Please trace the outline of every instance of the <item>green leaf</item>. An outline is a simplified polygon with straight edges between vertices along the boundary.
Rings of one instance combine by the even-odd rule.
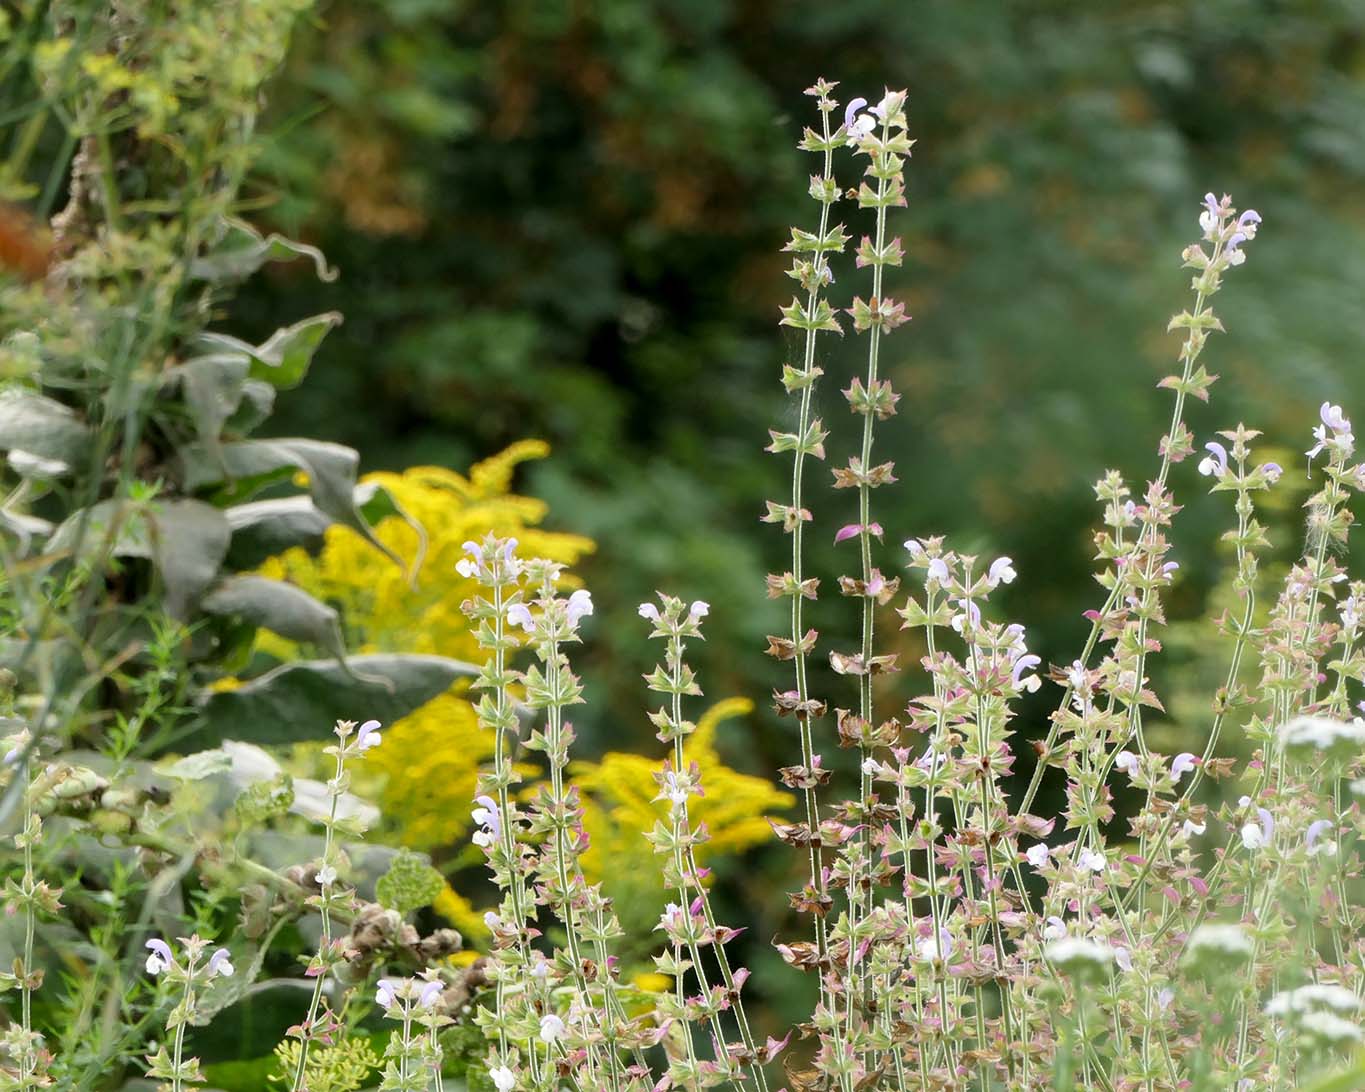
[[[26,452],[44,459],[58,461],[69,465],[77,463],[88,453],[93,437],[91,430],[80,420],[72,409],[61,403],[26,389],[12,387],[0,392],[0,450]]]
[[[401,850],[385,873],[376,883],[376,896],[379,903],[404,915],[429,905],[439,896],[444,886],[441,873],[431,866],[425,858],[406,850]]]
[[[477,666],[438,656],[394,654],[373,654],[349,657],[344,665],[332,660],[291,662],[231,690],[201,694],[199,742],[210,746],[226,738],[262,743],[286,743],[329,738],[337,720],[377,719],[386,724],[402,718],[449,689],[457,679],[477,676]]]
[[[230,576],[216,586],[201,602],[201,609],[212,615],[239,616],[254,625],[262,627],[291,640],[314,644],[338,657],[343,657],[345,650],[337,611],[293,584],[254,575]]]
[[[312,258],[318,278],[325,282],[336,281],[338,274],[334,268],[329,267],[322,252],[315,247],[295,242],[276,233],[264,238],[250,223],[234,218],[223,218],[224,235],[211,251],[195,259],[190,266],[191,276],[214,282],[245,279],[269,261],[286,261],[301,257]]]
[[[316,507],[307,495],[251,502],[226,509],[225,515],[232,530],[232,538],[227,557],[227,565],[236,570],[254,569],[268,558],[296,546],[314,552],[321,547],[326,529],[333,521]]]
[[[327,333],[343,319],[338,312],[328,312],[301,321],[293,325],[279,329],[263,344],[254,347],[245,341],[221,333],[206,333],[200,336],[200,343],[211,347],[217,355],[244,355],[250,362],[251,378],[267,382],[277,389],[293,389],[303,380],[316,350]]]

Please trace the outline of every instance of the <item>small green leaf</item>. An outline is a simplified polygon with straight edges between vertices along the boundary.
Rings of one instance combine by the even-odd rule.
[[[379,903],[402,914],[406,914],[431,904],[441,892],[444,886],[442,875],[423,858],[407,850],[401,850],[394,859],[387,872],[376,882],[376,896]]]
[[[314,316],[278,330],[263,344],[254,347],[245,341],[221,333],[206,333],[200,336],[200,342],[212,348],[216,355],[242,355],[250,361],[251,378],[267,382],[277,389],[293,389],[303,380],[316,350],[327,333],[343,319],[338,312],[329,312]]]

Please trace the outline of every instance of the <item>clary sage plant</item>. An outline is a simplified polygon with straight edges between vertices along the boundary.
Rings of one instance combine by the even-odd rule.
[[[1365,776],[1365,585],[1343,567],[1354,498],[1365,486],[1347,411],[1324,402],[1303,460],[1312,470],[1304,553],[1280,580],[1261,575],[1269,529],[1257,516],[1287,471],[1258,454],[1259,432],[1215,418],[1204,349],[1222,324],[1211,303],[1253,248],[1262,218],[1208,193],[1183,258],[1191,300],[1175,317],[1170,422],[1145,482],[1111,471],[1098,482],[1097,603],[1069,662],[1044,666],[1023,623],[1002,615],[999,588],[1030,579],[1007,557],[975,557],[913,523],[913,505],[887,503],[896,468],[876,453],[901,399],[884,373],[884,338],[909,336],[907,307],[885,291],[906,250],[894,231],[913,143],[905,92],[840,103],[825,80],[808,89],[818,115],[798,146],[815,157],[812,220],[786,243],[796,293],[779,320],[796,335],[781,377],[793,408],[767,448],[790,468],[790,488],[762,516],[788,536],[790,564],[766,581],[791,623],[768,638],[773,706],[791,749],[778,777],[798,802],[772,829],[795,852],[768,992],[812,975],[813,1009],[793,1028],[774,1028],[750,983],[755,940],[712,890],[703,769],[690,749],[704,690],[688,659],[711,614],[744,608],[663,594],[639,606],[640,637],[661,651],[640,696],[658,741],[651,818],[638,832],[663,909],[649,937],[630,936],[588,857],[585,799],[573,780],[574,710],[586,693],[573,661],[593,622],[593,597],[552,560],[493,530],[464,543],[451,575],[465,587],[470,657],[348,655],[336,609],[257,567],[286,548],[314,551],[340,526],[410,579],[429,540],[393,492],[356,482],[356,453],[319,440],[250,440],[278,390],[297,384],[336,316],[318,316],[254,346],[208,329],[229,285],[271,258],[321,255],[254,231],[238,218],[261,88],[304,4],[184,4],[172,35],[139,3],[104,12],[19,5],[43,99],[30,148],[60,127],[50,187],[11,163],[7,195],[49,215],[64,176],[71,186],[50,253],[24,264],[8,294],[0,446],[5,452],[3,758],[9,1021],[0,1043],[0,1088],[258,1087],[231,1068],[246,1013],[277,1021],[267,1085],[292,1092],[738,1089],[1223,1090],[1360,1087],[1365,958],[1359,856]],[[483,737],[463,849],[497,893],[480,953],[426,912],[446,882],[423,858],[366,840],[375,812],[357,789],[388,728],[461,679]],[[1202,488],[1227,501],[1237,604],[1206,632],[1227,662],[1204,719],[1182,725],[1182,750],[1160,753],[1151,665],[1162,650],[1179,493]],[[840,379],[853,427],[822,420],[817,392],[834,334],[862,339],[856,373]],[[330,733],[323,780],[292,775],[270,747]],[[263,670],[250,656],[257,628],[325,657]],[[847,573],[813,572],[806,540],[818,532],[849,556]],[[403,558],[374,529],[380,519],[404,520],[420,556]],[[221,70],[205,63],[234,34],[256,44]],[[1047,693],[1054,711],[1040,723],[1022,715],[1020,697]],[[843,610],[854,638],[838,647],[818,631]],[[822,500],[853,519],[816,518]]]

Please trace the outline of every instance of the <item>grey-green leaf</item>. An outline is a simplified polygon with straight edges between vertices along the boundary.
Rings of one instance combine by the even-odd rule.
[[[277,389],[292,389],[303,380],[316,350],[327,333],[343,319],[336,311],[314,316],[278,330],[263,344],[256,346],[226,334],[208,333],[201,335],[200,342],[220,354],[243,354],[251,361],[251,378],[268,382]]]
[[[251,224],[236,218],[224,218],[224,235],[212,250],[192,261],[190,269],[193,277],[214,282],[245,279],[268,261],[286,261],[305,256],[313,261],[317,277],[326,283],[336,280],[338,274],[335,268],[329,267],[322,252],[315,247],[290,240],[278,234],[263,237]]]
[[[201,608],[208,614],[237,616],[291,640],[314,644],[340,658],[345,651],[337,612],[295,585],[254,575],[229,576],[202,599]]]
[[[77,464],[88,453],[92,438],[91,430],[79,419],[73,410],[61,403],[32,391],[16,387],[0,391],[0,450],[19,450],[44,459],[70,464]]]
[[[227,738],[263,743],[283,743],[330,738],[336,720],[378,719],[385,725],[406,716],[450,688],[459,678],[476,676],[479,670],[474,665],[438,656],[395,654],[374,654],[348,657],[345,668],[333,660],[288,663],[233,690],[202,694],[198,743],[210,747]]]

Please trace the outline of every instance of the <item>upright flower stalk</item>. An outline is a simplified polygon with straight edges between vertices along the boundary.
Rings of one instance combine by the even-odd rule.
[[[532,865],[520,838],[526,826],[511,792],[522,779],[513,761],[520,734],[517,709],[512,690],[516,680],[508,658],[521,644],[509,629],[509,614],[514,611],[522,618],[524,565],[516,556],[517,541],[488,536],[481,541],[464,543],[465,557],[456,564],[461,576],[478,581],[486,593],[462,604],[486,657],[473,687],[482,692],[475,710],[482,728],[494,734],[493,771],[482,771],[472,817],[479,828],[472,839],[486,854],[490,871],[503,896],[500,908],[485,919],[493,936],[491,977],[496,990],[496,1011],[481,1011],[486,1030],[496,1033],[497,1043],[492,1068],[511,1090],[515,1086],[522,1046],[531,1088],[542,1088],[552,1044],[539,1041],[539,1012],[548,1002],[548,963],[534,951],[535,900],[530,887]]]
[[[1145,676],[1149,623],[1162,621],[1159,590],[1169,583],[1172,571],[1164,560],[1169,545],[1161,528],[1169,526],[1177,507],[1166,488],[1171,466],[1194,453],[1193,436],[1183,418],[1188,397],[1207,402],[1212,384],[1218,379],[1198,363],[1209,334],[1224,327],[1207,303],[1221,289],[1223,274],[1246,261],[1243,244],[1254,238],[1262,218],[1250,208],[1239,216],[1226,194],[1221,200],[1208,193],[1199,220],[1203,238],[1182,251],[1183,267],[1193,270],[1194,307],[1171,318],[1168,329],[1186,331],[1179,355],[1181,374],[1166,376],[1158,385],[1174,392],[1171,422],[1157,449],[1160,459],[1157,477],[1150,483],[1142,505],[1134,505],[1127,516],[1139,529],[1132,545],[1102,534],[1097,540],[1101,557],[1112,562],[1115,570],[1099,579],[1110,591],[1103,607],[1089,615],[1093,624],[1077,663],[1082,672],[1088,668],[1095,644],[1101,639],[1115,641],[1115,658],[1100,672],[1099,681],[1108,698],[1111,711],[1118,710],[1126,723],[1117,742],[1119,749],[1133,738],[1141,753],[1147,753],[1140,709],[1151,700]],[[1020,808],[1029,810],[1049,761],[1054,759],[1075,690],[1068,683]]]
[[[163,1041],[152,1055],[147,1056],[147,1076],[166,1082],[160,1086],[168,1092],[183,1092],[186,1086],[204,1082],[197,1058],[184,1058],[185,1028],[198,1017],[202,989],[215,978],[232,976],[234,972],[228,949],[219,947],[208,959],[202,958],[209,943],[197,935],[180,939],[181,955],[178,960],[168,944],[162,939],[149,939],[145,946],[149,953],[145,964],[147,973],[154,977],[163,976],[166,983],[180,988],[179,998],[167,1015],[165,1027],[172,1040],[170,1049]]]
[[[442,1054],[438,1037],[440,1027],[451,1022],[449,1018],[439,1013],[436,1004],[445,985],[438,977],[392,980],[383,978],[379,981],[375,1000],[387,1017],[400,1025],[391,1035],[386,1048],[384,1072],[379,1088],[380,1092],[439,1092],[443,1088],[441,1069]]]
[[[326,783],[329,800],[328,814],[324,821],[324,848],[314,879],[321,892],[306,901],[320,913],[322,927],[318,950],[308,962],[305,974],[315,982],[307,1014],[303,1022],[289,1029],[289,1034],[301,1040],[292,1086],[293,1092],[306,1092],[305,1075],[309,1049],[315,1040],[329,1042],[340,1026],[323,996],[325,979],[347,961],[345,942],[333,936],[333,917],[338,910],[350,910],[355,904],[354,890],[339,882],[339,868],[345,866],[344,856],[337,842],[337,832],[344,825],[339,813],[340,801],[350,786],[350,774],[346,767],[347,759],[358,759],[382,741],[381,724],[370,719],[359,726],[350,721],[337,721],[334,731],[339,743],[324,749],[334,760],[334,775]]]
[[[724,946],[741,931],[718,924],[695,850],[708,839],[705,823],[693,828],[687,807],[691,797],[704,795],[697,764],[687,762],[684,743],[696,725],[683,717],[682,698],[703,693],[683,656],[687,639],[702,640],[701,623],[710,608],[701,600],[687,606],[682,600],[661,594],[659,604],[641,603],[639,614],[651,623],[651,638],[666,641],[665,660],[645,677],[649,690],[666,696],[668,703],[649,715],[660,741],[672,745],[672,754],[656,776],[660,789],[657,799],[668,804],[669,824],[659,823],[646,837],[664,859],[664,880],[678,898],[665,909],[658,926],[672,942],[672,954],[656,957],[656,967],[675,981],[675,1008],[666,1014],[682,1023],[684,1058],[670,1060],[669,1075],[682,1088],[702,1088],[723,1080],[738,1083],[748,1073],[760,1091],[769,1088],[763,1067],[786,1043],[772,1039],[758,1048],[741,994],[749,973],[745,967],[733,969]],[[709,1060],[698,1057],[691,1023],[704,1021],[711,1027],[716,1056]],[[720,1016],[728,1010],[733,1011],[741,1042],[727,1043]],[[702,955],[704,947],[711,948],[722,983],[711,985]],[[687,998],[684,983],[689,969],[697,982],[698,994]]]
[[[824,972],[828,960],[825,916],[831,907],[822,853],[818,789],[829,777],[814,746],[813,721],[826,714],[826,704],[811,697],[808,674],[809,658],[819,634],[805,622],[804,603],[817,598],[819,579],[805,576],[804,525],[813,519],[804,499],[804,470],[807,457],[823,460],[826,431],[812,409],[815,384],[823,370],[816,365],[818,336],[822,332],[843,333],[825,292],[834,279],[829,257],[842,252],[848,240],[841,225],[830,228],[831,208],[841,195],[833,173],[833,153],[846,143],[846,126],[835,127],[830,120],[839,103],[831,96],[836,84],[820,79],[804,93],[815,98],[821,119],[819,132],[806,127],[799,148],[822,156],[822,170],[810,178],[809,194],[821,205],[817,231],[794,228],[785,250],[795,254],[788,274],[805,293],[782,309],[781,325],[802,331],[801,364],[784,363],[782,381],[787,393],[798,398],[796,431],[787,433],[772,431],[768,451],[775,454],[792,453],[791,503],[768,502],[764,521],[778,523],[791,538],[791,570],[768,576],[768,596],[790,599],[790,632],[786,637],[768,636],[768,654],[794,664],[794,689],[774,692],[777,713],[795,718],[800,738],[801,763],[781,770],[782,782],[802,794],[805,822],[801,831],[793,831],[790,841],[807,852],[809,865],[807,883],[790,897],[793,908],[813,916],[813,939],[809,947],[787,948],[794,966],[817,969],[822,1000],[829,1000]]]

